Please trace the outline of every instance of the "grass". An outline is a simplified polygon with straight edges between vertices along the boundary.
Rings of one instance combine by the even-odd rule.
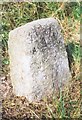
[[[49,98],[48,98],[37,103],[29,103],[25,97],[18,97],[14,95],[12,94],[14,93],[9,94],[3,101],[3,118],[8,118],[9,120],[12,116],[12,118],[20,119],[24,119],[26,117],[30,119],[40,120],[40,119],[44,120],[45,117],[45,120],[57,118],[67,119],[68,118],[80,118],[80,88],[79,84],[80,84],[79,80],[75,79],[77,80],[74,79],[69,87],[67,87],[62,91],[59,92],[61,93],[54,98],[53,97]]]
[[[24,97],[18,97],[14,95],[12,91],[12,87],[8,88],[9,92],[2,102],[3,108],[3,120],[10,120],[14,119],[21,120],[25,119],[40,120],[53,120],[57,118],[66,119],[70,119],[74,118],[75,119],[79,119],[81,118],[80,113],[80,107],[81,103],[80,94],[80,59],[81,57],[80,52],[81,54],[80,45],[80,9],[79,4],[81,3],[74,2],[70,3],[66,2],[67,3],[62,2],[58,3],[49,3],[45,2],[41,3],[27,3],[27,4],[23,2],[24,3],[20,3],[12,4],[14,3],[7,4],[3,4],[2,7],[3,12],[2,15],[2,31],[1,29],[2,37],[2,55],[3,57],[2,68],[4,76],[4,81],[7,81],[10,86],[11,86],[9,75],[9,65],[8,46],[8,37],[9,31],[13,29],[26,23],[39,18],[48,17],[52,17],[57,18],[61,26],[63,35],[64,35],[64,40],[66,47],[66,48],[68,55],[69,65],[72,75],[72,79],[68,85],[62,90],[60,87],[60,91],[58,91],[57,95],[49,98],[44,99],[37,103],[29,103],[28,100]]]

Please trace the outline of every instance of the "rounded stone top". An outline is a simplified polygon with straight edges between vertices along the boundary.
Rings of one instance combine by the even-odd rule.
[[[31,22],[26,23],[26,24],[16,28],[15,29],[10,31],[9,35],[15,33],[19,33],[21,31],[25,29],[26,31],[26,27],[29,32],[30,30],[31,29],[35,26],[41,25],[42,26],[53,24],[55,24],[55,26],[58,26],[58,21],[55,19],[51,17],[52,18],[44,18],[36,20],[35,20]],[[16,32],[16,31],[17,31],[18,32]]]

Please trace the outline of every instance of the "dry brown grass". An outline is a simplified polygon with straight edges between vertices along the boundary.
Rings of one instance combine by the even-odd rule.
[[[73,119],[77,118],[80,119],[80,107],[81,103],[80,92],[80,64],[79,62],[75,62],[71,67],[71,68],[74,73],[74,75],[72,75],[72,79],[67,87],[65,87],[63,91],[60,92],[62,93],[61,96],[58,92],[57,96],[53,97],[55,96],[39,101],[41,102],[35,103],[29,103],[27,99],[24,97],[18,97],[13,94],[11,85],[9,75],[2,80],[8,83],[7,86],[5,83],[5,87],[9,89],[7,90],[10,92],[8,92],[5,97],[4,95],[6,91],[4,89],[3,94],[3,99],[2,103],[3,107],[3,120],[15,120],[13,119],[22,120],[28,120],[26,119],[33,120],[50,120],[56,118],[61,118],[63,114],[66,119],[68,118],[70,119],[75,118]],[[69,20],[67,16],[64,16],[64,19],[58,22],[60,22],[61,23],[62,29],[64,36],[65,43],[74,41],[75,42],[79,44],[80,44],[80,23],[77,19],[76,21],[73,16]],[[59,8],[62,10],[64,6],[64,4],[63,3],[59,3]],[[58,14],[53,14],[53,11],[51,16],[59,18]],[[63,110],[62,108],[63,106]],[[11,87],[8,87],[9,86]]]

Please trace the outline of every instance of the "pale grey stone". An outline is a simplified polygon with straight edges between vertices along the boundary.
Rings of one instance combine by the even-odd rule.
[[[42,19],[31,22],[26,24],[11,31],[9,35],[9,46],[10,66],[10,74],[14,93],[19,96],[26,96],[29,101],[37,101],[45,97],[50,95],[64,84],[67,84],[70,78],[70,73],[68,65],[68,60],[66,51],[64,43],[63,37],[61,34],[61,29],[59,24],[57,20],[53,18],[45,18],[47,19]]]

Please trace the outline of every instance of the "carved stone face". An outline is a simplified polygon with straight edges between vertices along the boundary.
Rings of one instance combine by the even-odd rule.
[[[34,21],[18,28],[10,32],[9,41],[9,46],[10,64],[10,71],[11,79],[13,87],[13,90],[16,95],[22,96],[26,96],[29,101],[37,101],[43,98],[44,97],[51,95],[56,90],[61,87],[61,84],[66,84],[70,77],[70,74],[68,65],[68,61],[63,38],[61,34],[61,30],[57,20],[56,20],[52,18],[45,18],[47,19],[42,19]]]

